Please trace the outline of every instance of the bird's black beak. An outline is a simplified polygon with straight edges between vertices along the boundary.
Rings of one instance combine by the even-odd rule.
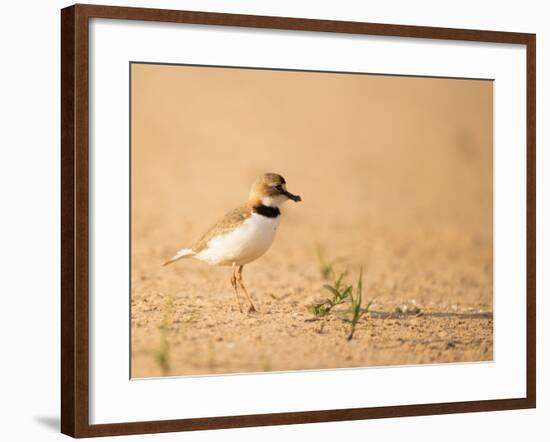
[[[299,202],[303,200],[301,198],[299,195],[295,195],[287,191],[288,190],[283,189],[282,192],[287,197],[295,202]]]

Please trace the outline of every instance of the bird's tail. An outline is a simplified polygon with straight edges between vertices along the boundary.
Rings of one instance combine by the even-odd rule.
[[[186,257],[190,257],[196,254],[190,249],[180,249],[174,256],[163,263],[162,266],[166,266]]]

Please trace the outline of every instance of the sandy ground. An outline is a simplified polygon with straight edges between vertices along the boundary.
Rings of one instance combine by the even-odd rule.
[[[139,377],[475,361],[487,361],[493,358],[492,231],[492,82],[450,80],[134,65],[132,69],[132,274],[131,313],[132,377]],[[186,259],[163,269],[159,264],[179,248],[191,245],[219,216],[244,201],[255,175],[268,171],[279,172],[287,179],[289,191],[302,195],[303,203],[286,203],[275,243],[265,256],[244,268],[244,279],[260,312],[240,314],[229,281],[231,270]],[[335,273],[348,270],[347,282],[355,284],[361,266],[364,270],[364,304],[374,299],[370,311],[361,317],[352,341],[346,340],[350,329],[348,306],[339,306],[326,318],[315,318],[308,307],[329,297],[316,253],[319,244],[335,263]]]

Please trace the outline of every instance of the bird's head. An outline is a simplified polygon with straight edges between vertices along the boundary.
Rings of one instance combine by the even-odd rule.
[[[290,199],[296,202],[301,201],[301,197],[293,194],[286,190],[286,180],[280,175],[273,173],[265,173],[257,178],[250,191],[249,200],[254,203],[259,203],[266,206],[277,207]]]

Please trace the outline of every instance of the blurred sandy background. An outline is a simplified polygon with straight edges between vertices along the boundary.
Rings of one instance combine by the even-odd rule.
[[[492,81],[396,77],[132,64],[132,377],[488,360],[492,360]],[[286,178],[289,190],[302,196],[302,204],[286,203],[276,240],[267,255],[244,268],[244,278],[260,312],[253,315],[239,313],[229,281],[231,269],[188,260],[161,269],[160,263],[180,248],[191,245],[215,220],[246,199],[252,180],[262,172],[277,172]],[[338,258],[337,270],[350,269],[350,280],[355,280],[359,266],[365,267],[365,299],[376,297],[371,314],[363,317],[351,342],[345,340],[348,325],[337,317],[315,322],[307,306],[326,297],[315,246],[322,245],[329,257]],[[416,315],[402,314],[411,305]]]

